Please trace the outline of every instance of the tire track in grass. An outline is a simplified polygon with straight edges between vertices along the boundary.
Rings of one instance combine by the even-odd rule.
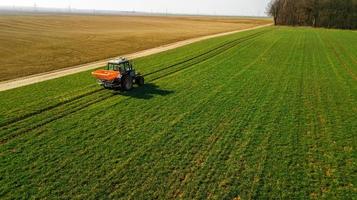
[[[236,40],[232,41],[227,44],[206,53],[201,54],[194,59],[193,60],[189,59],[188,58],[188,62],[184,61],[179,63],[184,64],[182,65],[175,65],[177,64],[172,65],[165,69],[167,72],[162,75],[157,76],[150,79],[152,81],[159,80],[159,79],[167,77],[182,71],[196,66],[196,65],[206,61],[212,59],[233,48],[240,44],[244,44],[240,46],[242,47],[246,47],[245,46],[250,44],[246,44],[245,42],[252,42],[250,41],[257,38],[260,36],[264,35],[271,31],[265,31],[262,33],[254,34],[253,37],[248,37],[240,38]],[[151,76],[156,74],[162,72],[162,69],[157,71],[153,73],[147,74],[144,76]],[[170,70],[173,69],[173,71],[168,71],[169,70]],[[192,61],[194,62],[189,62]]]
[[[175,67],[176,63],[181,63],[193,58],[193,57],[197,57],[200,55],[205,54],[209,51],[213,51],[216,49],[235,42],[235,41],[242,40],[254,34],[256,34],[259,32],[245,32],[248,33],[240,36],[236,35],[232,35],[228,37],[223,37],[212,40],[209,40],[196,43],[196,45],[192,45],[192,49],[190,46],[183,47],[174,51],[173,50],[154,55],[145,58],[141,58],[133,60],[133,62],[140,67],[142,67],[145,75],[147,75],[152,72],[147,69],[153,69],[160,70],[169,66]],[[273,30],[268,29],[263,29],[262,33],[264,31],[269,32]],[[162,61],[159,65],[158,60]]]
[[[4,122],[0,123],[0,128],[5,128],[20,121],[22,121],[34,116],[34,115],[38,115],[44,112],[57,108],[57,107],[65,105],[77,100],[96,93],[104,89],[94,89],[96,90],[92,90],[79,95],[72,98],[68,98],[65,100],[46,107],[40,108],[36,110],[33,112],[25,113],[21,116],[16,116],[11,119],[5,120]],[[13,110],[10,112],[18,112],[17,110],[13,111]],[[42,105],[45,103],[43,102],[39,103]],[[56,97],[55,99],[62,98],[60,97]]]
[[[209,51],[194,57],[162,69],[166,70],[176,66],[186,63],[190,61],[194,61],[196,62],[191,63],[187,66],[183,67],[183,69],[176,70],[173,72],[168,73],[159,77],[154,78],[149,80],[149,82],[155,81],[178,72],[187,68],[195,66],[195,65],[205,61],[226,51],[241,43],[257,37],[269,31],[264,31],[254,34],[246,36],[248,37],[239,38],[231,42],[226,43],[220,46]],[[39,115],[43,113],[59,107],[68,105],[75,101],[98,93],[104,90],[101,88],[75,97],[67,100],[39,110],[35,112],[30,113],[18,118],[13,119],[0,126],[1,129],[8,129],[6,128],[12,126],[15,124],[30,118],[34,118],[34,115]],[[160,71],[155,71],[145,75],[144,76],[155,74],[163,70],[158,70]],[[195,60],[202,57],[208,55],[210,57],[205,57],[201,60],[196,61]],[[209,54],[214,52],[214,55]]]
[[[204,61],[210,58],[218,55],[242,43],[252,39],[256,38],[269,32],[271,32],[269,30],[267,31],[263,31],[252,34],[245,37],[239,38],[232,41],[227,42],[215,48],[208,51],[202,53],[193,57],[179,62],[160,69],[143,75],[145,76],[149,76],[166,70],[180,65],[188,63],[190,67],[191,66],[199,63],[202,62],[202,61],[198,59],[202,59]],[[194,61],[194,64],[190,63],[190,61]]]
[[[237,45],[247,41],[243,41],[243,42],[235,44],[234,46],[230,46],[229,48],[223,49],[224,50],[217,52],[213,52],[215,53],[206,57],[201,60],[196,61],[187,65],[185,65],[177,69],[175,69],[172,71],[168,72],[163,75],[158,76],[151,79],[153,81],[161,79],[175,74],[188,69],[194,67],[199,64],[208,60],[210,60],[219,55],[220,55],[225,52],[231,49]],[[247,44],[240,46],[242,47],[246,47],[244,46],[249,44]]]
[[[38,115],[39,119],[35,117],[29,118],[18,123],[14,126],[7,126],[0,129],[1,133],[0,138],[0,144],[4,144],[8,141],[30,131],[62,118],[66,116],[74,113],[99,102],[107,99],[113,96],[113,94],[107,94],[105,93],[97,97],[96,95],[94,99],[90,99],[85,102],[77,102],[75,101],[68,105],[67,105],[65,110],[50,110],[55,113],[48,113],[46,112],[39,116]]]
[[[25,120],[29,120],[28,119],[41,114],[45,112],[52,111],[50,110],[56,109],[59,107],[63,107],[79,100],[82,100],[83,98],[90,97],[99,93],[100,92],[104,91],[104,89],[100,88],[101,89],[97,89],[89,91],[77,96],[71,97],[65,100],[66,101],[59,102],[55,104],[42,108],[40,108],[37,110],[36,111],[25,114],[23,116],[17,117],[6,122],[1,124],[0,127],[1,128],[6,128]],[[43,105],[43,102],[40,103]]]
[[[54,105],[40,110],[35,113],[29,114],[16,120],[12,120],[13,122],[5,125],[5,127],[3,126],[0,130],[5,130],[9,128],[10,127],[14,127],[14,123],[19,124],[25,120],[34,118],[34,115],[37,116],[43,113],[43,112],[47,112],[62,106],[64,107],[71,103],[80,99],[82,99],[85,101],[84,97],[88,97],[101,91],[105,91],[103,89],[99,89],[92,92],[86,93],[77,97],[71,99]],[[47,123],[43,123],[43,121],[34,126],[32,126],[36,128],[25,128],[20,132],[27,132],[41,126],[42,126],[48,123],[66,116],[64,113],[64,115],[60,114],[59,117],[54,117],[53,120],[47,120],[46,119]],[[195,65],[208,60],[209,59],[213,58],[213,56],[211,56],[198,61],[188,66],[184,67],[184,69],[180,69],[175,71],[174,73],[176,73],[185,69],[189,67],[195,66]],[[237,45],[236,43],[232,46],[228,46],[228,48],[220,49],[220,48],[226,46],[224,45],[223,45],[215,49],[219,49],[219,53],[214,51],[208,51],[211,52],[215,52],[216,56],[232,48]],[[81,110],[86,107],[80,106],[72,111],[68,111],[69,114],[80,111]],[[173,74],[172,72],[157,78],[150,80],[151,82],[165,77]],[[0,140],[0,144],[4,144],[10,138],[5,138],[7,139],[2,139]],[[11,137],[12,138],[15,136],[22,135],[18,133],[14,133]],[[100,101],[105,100],[106,100],[106,98],[104,99],[100,99]],[[236,41],[240,41],[241,38],[240,38]],[[112,95],[107,98],[113,97],[113,95]],[[246,37],[244,41],[247,41]],[[202,55],[206,55],[208,54],[204,54]],[[90,103],[88,106],[91,105]],[[264,33],[259,33],[262,34]],[[191,60],[193,59],[188,59]],[[176,66],[178,65],[173,65]]]
[[[85,101],[75,101],[68,104],[64,107],[61,106],[51,110],[45,112],[40,115],[37,115],[33,117],[25,119],[16,123],[11,126],[7,126],[0,129],[2,133],[1,132],[0,139],[0,145],[6,144],[9,141],[23,135],[42,127],[48,124],[56,121],[65,117],[83,110],[91,106],[101,102],[115,97],[115,94],[111,93],[106,93],[104,91],[96,96],[91,96],[91,98],[86,98]]]

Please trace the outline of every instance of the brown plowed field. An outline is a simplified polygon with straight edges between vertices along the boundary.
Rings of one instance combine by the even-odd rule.
[[[0,81],[8,80],[30,75],[68,67],[147,49],[158,46],[200,36],[248,28],[271,23],[271,21],[266,19],[260,19],[209,17],[168,17],[146,16],[112,16],[58,15],[29,15],[17,16],[0,16]]]

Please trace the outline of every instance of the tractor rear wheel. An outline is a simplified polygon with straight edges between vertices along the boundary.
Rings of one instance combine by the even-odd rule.
[[[136,81],[135,81],[138,86],[143,86],[144,84],[144,77],[142,76],[137,76],[136,79]]]
[[[124,77],[123,77],[121,85],[123,90],[129,91],[130,90],[133,88],[133,80],[131,76],[126,76]]]

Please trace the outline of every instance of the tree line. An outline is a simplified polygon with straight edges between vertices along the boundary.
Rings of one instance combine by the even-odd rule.
[[[357,0],[272,0],[268,6],[268,14],[274,18],[275,25],[309,26],[318,27],[336,28],[347,29],[357,29]]]

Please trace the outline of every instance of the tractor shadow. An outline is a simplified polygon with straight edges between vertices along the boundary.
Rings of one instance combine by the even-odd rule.
[[[156,85],[151,83],[146,83],[144,86],[132,88],[134,89],[130,91],[121,91],[117,93],[120,95],[127,96],[129,97],[141,99],[145,99],[147,100],[152,98],[156,96],[166,96],[171,94],[175,92],[173,91],[160,89],[159,86]]]

